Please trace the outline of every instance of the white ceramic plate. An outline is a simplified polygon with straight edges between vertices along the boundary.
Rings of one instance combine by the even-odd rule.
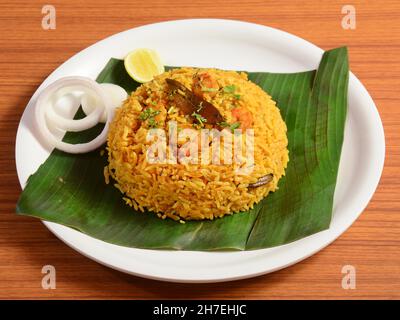
[[[215,282],[246,278],[267,273],[289,266],[310,256],[325,247],[343,233],[357,218],[369,202],[378,184],[383,167],[385,151],[384,133],[378,112],[369,94],[357,78],[351,73],[349,85],[349,103],[344,142],[334,202],[333,218],[330,229],[286,245],[268,249],[240,252],[207,252],[147,250],[122,247],[106,243],[59,224],[43,222],[53,233],[71,247],[92,259],[112,268],[135,275],[155,279],[178,282]],[[16,142],[16,164],[20,183],[23,188],[27,179],[49,155],[50,151],[45,149],[39,144],[33,121],[33,106],[39,92],[60,77],[75,75],[88,76],[94,79],[112,56],[122,58],[130,51],[139,47],[156,48],[167,65],[181,66],[185,65],[254,71],[285,72],[295,72],[318,68],[323,50],[304,40],[279,30],[259,25],[229,20],[196,19],[158,23],[132,29],[112,36],[93,45],[77,54],[56,69],[41,85],[28,104],[19,125]]]

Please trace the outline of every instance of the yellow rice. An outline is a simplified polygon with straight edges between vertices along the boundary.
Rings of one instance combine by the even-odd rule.
[[[112,177],[115,181],[115,185],[123,194],[123,200],[134,209],[142,211],[146,209],[155,212],[161,219],[170,218],[177,220],[192,220],[211,219],[233,213],[250,209],[270,192],[277,189],[278,181],[284,174],[288,159],[286,126],[275,103],[268,94],[255,84],[248,80],[245,73],[212,69],[181,68],[165,72],[151,81],[140,86],[117,110],[109,132],[107,148],[109,165],[105,169],[105,178]],[[162,164],[150,164],[146,159],[146,152],[152,142],[146,142],[146,136],[149,129],[145,122],[138,117],[147,105],[161,111],[157,117],[158,127],[167,130],[168,121],[173,120],[177,122],[179,127],[188,127],[188,119],[174,109],[170,109],[172,103],[168,100],[166,78],[178,80],[188,88],[192,88],[194,75],[200,72],[208,74],[215,79],[221,89],[232,84],[236,88],[235,93],[240,95],[239,99],[221,90],[215,95],[205,92],[203,97],[214,105],[229,123],[235,122],[231,112],[233,108],[243,108],[253,115],[254,143],[254,168],[250,175],[237,175],[234,164]],[[255,188],[249,188],[248,184],[255,183],[257,179],[268,174],[273,174],[273,180],[268,184]]]

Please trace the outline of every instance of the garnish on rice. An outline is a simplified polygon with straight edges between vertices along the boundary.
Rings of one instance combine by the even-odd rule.
[[[177,107],[179,108],[184,115],[191,115],[191,117],[193,113],[199,114],[202,118],[206,119],[207,123],[211,125],[217,125],[217,123],[224,121],[222,116],[216,107],[209,102],[205,100],[201,97],[195,94],[181,83],[176,80],[167,78],[166,81],[168,85],[172,99]]]
[[[159,110],[155,110],[150,107],[149,107],[140,113],[139,118],[142,121],[147,121],[147,124],[149,128],[156,128],[158,124],[156,120],[155,119],[156,116],[160,114],[160,112]]]
[[[237,89],[235,85],[228,85],[223,88],[223,92],[229,94],[233,95],[233,97],[237,98],[235,99],[240,99],[241,95],[236,93],[235,94],[236,89]]]
[[[222,122],[218,124],[220,127],[225,128],[229,128],[232,132],[233,133],[235,129],[236,129],[240,128],[241,124],[240,122],[235,122],[231,124],[230,124],[226,122]]]

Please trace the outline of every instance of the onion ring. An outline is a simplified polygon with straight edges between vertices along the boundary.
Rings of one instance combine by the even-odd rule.
[[[35,118],[40,132],[44,140],[52,146],[62,151],[70,153],[84,153],[92,151],[96,149],[106,142],[109,124],[113,116],[110,106],[110,102],[107,96],[101,88],[99,84],[90,78],[77,76],[75,77],[67,77],[59,79],[44,89],[38,98],[35,107]],[[54,119],[50,120],[53,125],[58,121],[63,122],[68,130],[72,131],[70,127],[77,129],[78,127],[88,129],[87,125],[92,124],[96,124],[105,110],[107,117],[104,128],[98,136],[89,142],[77,144],[72,144],[64,142],[56,138],[49,129],[46,120],[48,120],[48,115],[46,115],[50,108],[52,109],[51,101],[53,96],[57,91],[67,87],[71,87],[83,91],[93,91],[100,99],[100,104],[88,117],[80,120],[72,120],[66,119],[58,115],[54,112],[56,116]],[[69,121],[77,121],[78,125],[74,122]],[[81,121],[88,118],[90,120]],[[97,122],[93,121],[97,118]],[[61,123],[58,123],[58,128]],[[71,127],[66,124],[71,124]]]
[[[110,99],[110,106],[113,112],[117,107],[121,106],[123,101],[127,99],[128,96],[125,90],[121,87],[117,85],[109,83],[101,83],[100,85],[107,94]],[[95,97],[88,94],[84,94],[81,98],[81,105],[84,113],[88,116],[95,110],[98,103],[98,98]],[[99,121],[105,123],[106,121],[106,113],[104,112],[101,116]]]

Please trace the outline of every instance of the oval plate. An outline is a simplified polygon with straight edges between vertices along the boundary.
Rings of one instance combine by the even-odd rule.
[[[376,108],[368,92],[354,75],[350,73],[349,90],[349,102],[344,141],[334,201],[333,216],[330,229],[286,245],[262,250],[235,252],[209,252],[150,250],[121,247],[103,242],[64,226],[48,222],[43,222],[57,237],[82,254],[109,267],[138,276],[161,280],[179,282],[212,282],[242,279],[275,271],[305,259],[323,248],[340,236],[357,218],[369,202],[378,184],[383,167],[385,151],[385,142],[382,124]],[[37,134],[33,120],[34,103],[39,92],[57,79],[66,76],[77,75],[95,78],[111,57],[123,58],[129,51],[139,47],[147,47],[157,50],[166,65],[183,66],[214,67],[225,69],[278,72],[297,72],[317,68],[324,50],[300,38],[279,30],[259,25],[237,21],[209,19],[195,19],[164,22],[139,27],[114,35],[91,46],[72,57],[53,72],[42,84],[32,97],[20,121],[16,141],[16,163],[20,185],[24,186],[28,178],[50,154],[36,139]]]

